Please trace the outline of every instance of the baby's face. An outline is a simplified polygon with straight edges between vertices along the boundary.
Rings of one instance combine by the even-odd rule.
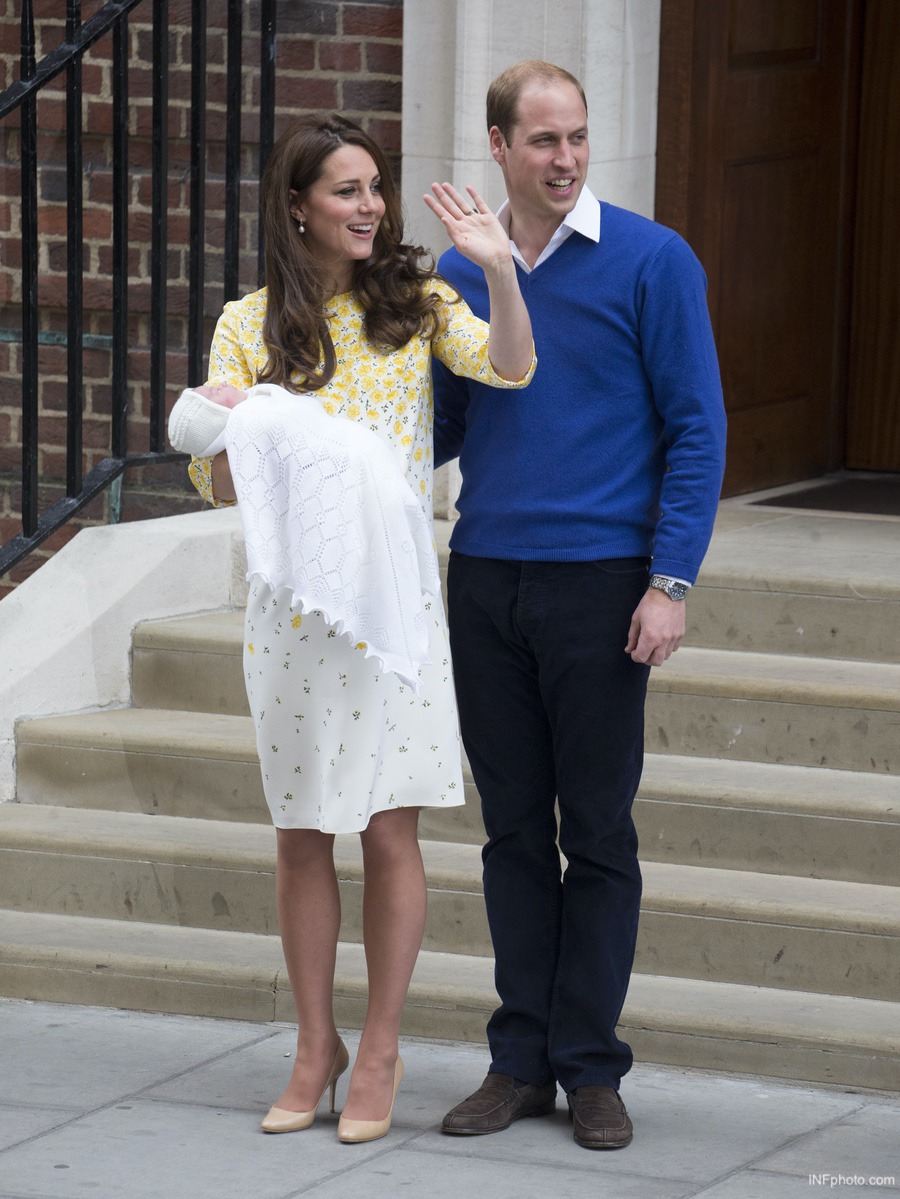
[[[227,384],[206,384],[195,389],[200,394],[214,402],[230,409],[246,399],[246,392]]]

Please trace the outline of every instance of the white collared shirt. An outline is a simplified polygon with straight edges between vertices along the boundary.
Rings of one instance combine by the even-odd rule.
[[[582,189],[575,206],[565,217],[532,267],[527,264],[514,241],[510,240],[513,258],[525,272],[529,273],[548,259],[568,238],[573,232],[577,232],[597,243],[600,238],[601,211],[599,202],[586,185]],[[498,219],[508,235],[512,218],[508,199],[497,212]]]

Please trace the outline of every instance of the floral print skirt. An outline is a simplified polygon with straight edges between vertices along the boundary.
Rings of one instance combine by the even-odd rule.
[[[261,579],[251,578],[246,617],[243,659],[247,692],[255,726],[265,794],[275,826],[282,828],[312,828],[332,834],[363,831],[374,813],[396,807],[452,807],[464,803],[458,726],[446,622],[440,599],[426,599],[426,613],[430,621],[430,664],[420,671],[421,686],[418,695],[391,674],[381,674],[376,658],[366,658],[363,648],[336,634],[317,611],[304,615],[292,607],[290,590],[272,591]]]

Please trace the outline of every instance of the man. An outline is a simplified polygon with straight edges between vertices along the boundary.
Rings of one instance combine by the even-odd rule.
[[[480,1089],[446,1115],[442,1131],[460,1136],[497,1132],[522,1116],[552,1112],[559,1082],[567,1094],[576,1143],[591,1149],[627,1146],[633,1129],[617,1091],[633,1055],[615,1033],[633,962],[641,889],[632,806],[642,768],[644,704],[648,674],[678,648],[685,630],[684,598],[709,543],[723,472],[725,419],[702,268],[685,242],[671,230],[594,198],[585,185],[589,156],[586,101],[578,80],[552,64],[526,61],[502,73],[489,88],[487,107],[491,153],[503,172],[509,200],[502,210],[534,332],[539,367],[528,390],[507,394],[436,369],[436,461],[460,456],[462,479],[458,522],[451,541],[448,614],[463,738],[482,801],[487,840],[483,853],[485,898],[495,953],[499,1007],[488,1024],[491,1070]],[[484,280],[452,249],[439,267],[480,317],[488,313]],[[554,800],[559,799],[559,845],[568,863],[561,877]]]

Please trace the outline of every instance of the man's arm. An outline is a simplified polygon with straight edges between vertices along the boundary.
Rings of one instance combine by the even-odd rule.
[[[643,275],[639,299],[642,354],[658,412],[663,420],[667,463],[660,496],[661,515],[654,536],[653,572],[693,583],[712,534],[724,470],[725,414],[717,359],[706,299],[706,277],[699,262],[684,240],[674,237],[661,249]],[[648,590],[635,612],[626,648],[634,660],[660,666],[680,645],[685,631],[685,600],[672,600],[662,591]]]

